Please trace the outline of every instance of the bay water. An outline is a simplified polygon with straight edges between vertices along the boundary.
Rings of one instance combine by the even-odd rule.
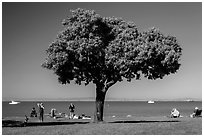
[[[177,108],[183,117],[184,116],[188,116],[193,113],[195,107],[199,107],[201,110],[202,106],[202,102],[200,101],[186,102],[188,101],[157,101],[153,104],[148,104],[147,101],[106,101],[104,105],[104,116],[112,117],[113,116],[120,117],[124,117],[128,115],[139,117],[143,117],[162,116],[168,116],[173,108]],[[34,101],[23,101],[16,105],[10,105],[9,102],[3,101],[2,104],[2,118],[9,117],[24,117],[25,115],[30,116],[30,115],[31,110],[34,106],[37,111],[37,103],[42,103],[40,102]],[[75,114],[80,115],[83,113],[90,116],[93,116],[95,111],[95,102],[93,101],[72,101],[72,102],[75,106]],[[45,110],[45,114],[49,114],[52,108],[56,109],[58,113],[62,112],[63,113],[69,114],[69,110],[68,108],[71,102],[67,101],[44,101],[46,102],[42,102],[44,104]]]

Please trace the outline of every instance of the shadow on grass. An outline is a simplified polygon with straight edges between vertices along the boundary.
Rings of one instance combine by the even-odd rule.
[[[2,127],[17,127],[32,126],[47,126],[62,125],[66,125],[81,124],[86,124],[91,123],[93,122],[81,121],[71,121],[61,122],[63,121],[57,122],[29,122],[25,124],[25,123],[21,121],[9,120],[3,120],[2,123]],[[104,123],[159,123],[168,122],[166,123],[175,122],[179,122],[181,121],[175,120],[163,120],[159,121],[161,120],[147,121],[143,120],[137,121],[129,121],[121,120],[123,121],[119,121],[105,122],[101,122]]]
[[[149,121],[142,120],[138,121],[118,121],[108,122],[111,123],[159,123],[168,122],[166,123],[173,122],[181,122],[178,120],[166,120],[158,121],[160,120]]]
[[[62,121],[58,122],[29,122],[25,124],[24,122],[20,121],[9,120],[5,120],[3,121],[2,122],[2,127],[17,127],[32,126],[47,126],[60,125],[64,125],[79,124],[86,124],[91,122],[86,122],[82,121],[78,122],[60,122]]]
[[[91,122],[29,122],[31,123],[27,123],[26,126],[47,126],[60,125],[65,125],[78,124],[86,124]]]

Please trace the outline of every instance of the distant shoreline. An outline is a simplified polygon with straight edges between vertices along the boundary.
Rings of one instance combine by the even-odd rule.
[[[95,100],[18,100],[16,101],[25,102],[66,102],[64,101],[69,102],[95,102]],[[152,100],[155,102],[202,102],[202,100],[194,100],[190,101],[186,100]],[[150,100],[148,100],[105,100],[105,102],[146,102]],[[1,102],[10,102],[10,100],[4,100]]]

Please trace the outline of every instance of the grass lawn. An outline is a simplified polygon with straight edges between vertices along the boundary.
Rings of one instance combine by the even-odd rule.
[[[34,119],[30,121],[30,125],[23,127],[2,127],[2,134],[5,135],[202,135],[202,118],[191,118],[187,117],[179,118],[174,119],[165,117],[139,117],[141,118],[133,117],[130,118],[105,118],[104,121],[106,122],[98,124],[93,123],[89,120],[75,120],[61,119],[61,121],[57,120],[50,119],[46,119],[44,123],[40,123]]]

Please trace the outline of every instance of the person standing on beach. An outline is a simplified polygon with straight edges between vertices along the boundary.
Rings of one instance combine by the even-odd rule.
[[[40,108],[41,112],[40,110],[41,121],[43,122],[44,118],[44,107],[42,102],[40,106],[41,110]]]
[[[38,104],[40,103],[36,104],[38,105],[39,111],[39,119],[42,123],[44,119],[43,120],[44,112],[44,108],[43,103]]]
[[[74,112],[75,106],[71,103],[69,107],[70,113],[70,117],[72,120],[74,116]]]

